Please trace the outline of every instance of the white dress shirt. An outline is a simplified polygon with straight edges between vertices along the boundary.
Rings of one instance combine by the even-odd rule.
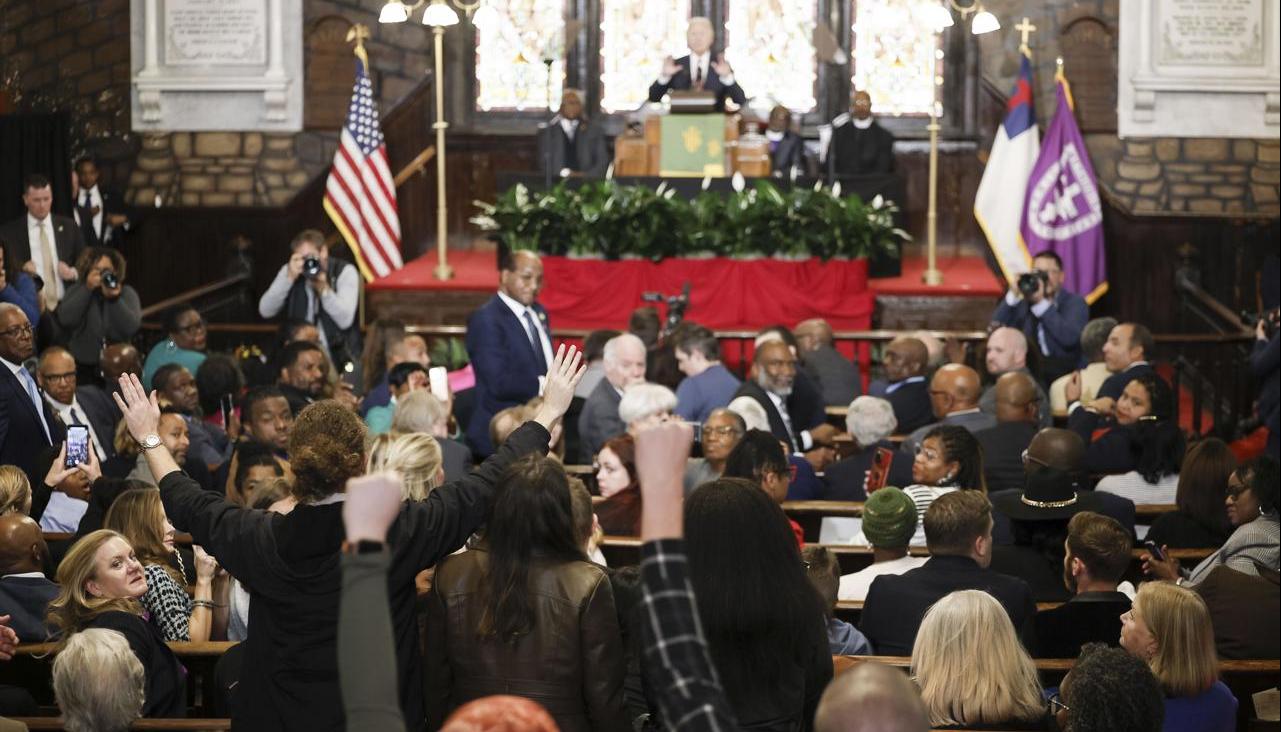
[[[537,326],[536,328],[546,364],[550,367],[554,356],[550,339],[546,326],[538,312],[531,307],[527,307],[499,290],[498,295],[501,300],[515,315],[521,327],[522,332],[528,334],[527,322],[524,314],[528,312]]]
[[[909,555],[893,560],[876,563],[856,572],[842,576],[839,583],[838,600],[845,601],[865,601],[872,582],[876,577],[886,575],[900,575],[925,564],[929,557],[918,557]]]
[[[41,278],[46,279],[46,257],[51,255],[52,259],[48,269],[54,273],[53,282],[45,282],[45,287],[53,287],[60,302],[66,291],[61,277],[57,274],[59,260],[57,252],[55,225],[51,215],[42,220],[38,220],[29,214],[27,218],[31,260],[35,267],[36,272]],[[40,236],[40,229],[42,225],[51,251],[47,252],[43,249]]]
[[[40,521],[41,531],[74,533],[78,528],[79,524],[87,509],[87,501],[71,497],[60,491],[55,490],[52,494]]]
[[[104,207],[99,187],[96,185],[89,189],[81,188],[74,207],[74,214],[77,222],[83,229],[86,224],[80,220],[81,208],[98,208],[97,212],[90,223],[93,231],[97,233],[101,242],[105,242],[107,237],[103,227]],[[84,203],[88,196],[88,204]]]
[[[560,125],[564,133],[571,142],[574,141],[579,121],[575,120],[566,119],[562,117],[560,120]]]
[[[789,435],[795,435],[796,431],[794,430],[791,418],[787,408],[785,399],[766,388],[765,392],[778,411]],[[803,430],[799,432],[800,440],[800,444],[795,446],[798,453],[810,450],[813,446],[813,439],[809,430]]]

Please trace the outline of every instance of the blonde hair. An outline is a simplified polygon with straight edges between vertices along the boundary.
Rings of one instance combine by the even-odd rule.
[[[428,390],[419,389],[397,398],[392,420],[391,433],[404,433],[421,432],[430,434],[438,424],[447,422],[449,415],[448,408]]]
[[[1209,612],[1202,598],[1191,590],[1165,582],[1149,582],[1141,585],[1133,603],[1132,612],[1138,615],[1156,641],[1157,651],[1148,663],[1168,697],[1195,697],[1210,688],[1218,679],[1218,662]]]
[[[933,726],[990,724],[1040,719],[1046,712],[1035,664],[1020,643],[1012,623],[1002,605],[990,595],[977,589],[952,592],[934,604],[926,613],[918,631],[911,656],[911,673],[919,688]]]
[[[186,587],[185,577],[170,564],[171,557],[178,556],[165,550],[164,539],[166,518],[158,487],[131,488],[120,494],[108,509],[103,519],[103,528],[118,532],[129,542],[140,562],[146,565],[158,565],[181,586]]]
[[[412,433],[395,436],[389,435],[379,435],[370,447],[366,470],[370,473],[386,470],[398,471],[403,479],[403,499],[410,501],[423,501],[437,485],[437,474],[441,470],[443,458],[440,446],[435,438],[425,433]]]
[[[117,631],[92,627],[69,638],[54,660],[52,668],[52,679],[56,700],[62,712],[64,728],[70,732],[106,732],[128,728],[141,715],[145,697],[145,673],[142,664],[133,652],[124,635]]]
[[[27,514],[30,510],[31,498],[31,490],[29,480],[24,472],[16,466],[8,465],[0,465],[0,516],[15,513]]]
[[[101,598],[90,595],[84,586],[88,581],[96,579],[96,556],[99,549],[111,539],[118,538],[128,543],[128,539],[116,531],[101,529],[86,535],[74,543],[59,565],[56,574],[56,581],[60,588],[59,594],[48,603],[47,621],[50,626],[63,632],[63,643],[82,629],[97,616],[110,611],[121,611],[140,615],[142,610],[138,600],[126,598]]]
[[[125,458],[134,459],[141,453],[141,447],[137,441],[132,437],[128,431],[128,426],[126,420],[121,419],[117,425],[113,439],[113,447],[117,455]]]

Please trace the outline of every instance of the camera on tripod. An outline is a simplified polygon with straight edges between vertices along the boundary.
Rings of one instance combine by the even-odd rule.
[[[667,308],[667,312],[663,328],[660,335],[664,338],[671,334],[676,327],[682,322],[690,301],[691,284],[687,281],[684,285],[681,294],[668,296],[658,292],[646,292],[642,294],[642,300],[646,302],[665,303]]]

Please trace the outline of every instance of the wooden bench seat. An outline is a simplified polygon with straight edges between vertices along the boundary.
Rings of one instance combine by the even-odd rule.
[[[224,718],[190,718],[174,719],[153,718],[137,720],[130,726],[130,730],[157,732],[217,732],[231,729],[231,720]],[[24,718],[9,718],[24,724],[31,730],[65,730],[61,717],[22,717]]]

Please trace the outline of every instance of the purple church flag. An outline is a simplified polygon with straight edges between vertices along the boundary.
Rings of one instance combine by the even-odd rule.
[[[1039,155],[1031,173],[1026,193],[1021,234],[1031,257],[1045,251],[1053,251],[1062,259],[1065,276],[1065,289],[1080,294],[1091,304],[1107,291],[1107,284],[1101,202],[1089,154],[1074,118],[1069,83],[1060,72],[1058,76],[1056,112],[1043,138]]]

